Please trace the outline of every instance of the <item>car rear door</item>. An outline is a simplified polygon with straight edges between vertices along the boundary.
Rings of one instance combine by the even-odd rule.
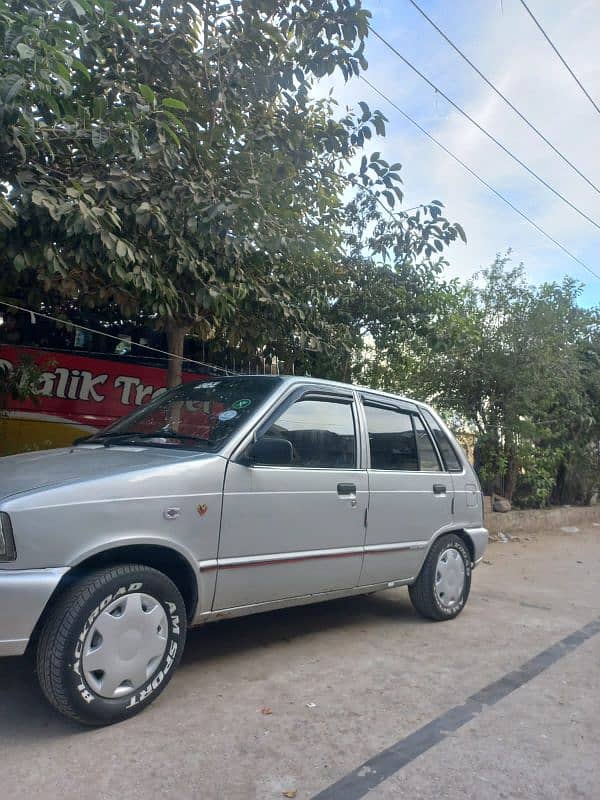
[[[362,394],[363,418],[368,437],[369,453],[368,472],[370,493],[363,569],[360,580],[361,585],[407,580],[418,574],[428,542],[435,533],[451,523],[453,507],[453,485],[451,475],[444,471],[436,449],[415,405],[407,402]]]
[[[368,480],[360,445],[357,412],[353,391],[300,388],[284,400],[279,408],[256,432],[257,437],[279,437],[293,443],[293,462],[287,466],[244,463],[244,456],[229,461],[225,478],[214,609],[218,610],[355,587],[358,583],[362,564],[368,491]]]

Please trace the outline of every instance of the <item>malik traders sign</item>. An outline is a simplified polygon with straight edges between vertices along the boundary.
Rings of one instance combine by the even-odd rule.
[[[23,450],[69,445],[78,437],[105,427],[165,391],[166,370],[155,367],[69,353],[0,344],[0,367],[13,368],[25,358],[30,358],[43,370],[36,398],[22,402],[8,399],[7,417],[0,422],[0,455]],[[183,381],[194,381],[208,376],[183,372]]]

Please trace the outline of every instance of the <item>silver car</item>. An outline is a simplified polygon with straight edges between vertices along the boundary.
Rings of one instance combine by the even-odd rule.
[[[424,404],[383,393],[327,381],[294,377],[244,376],[184,385],[167,393],[110,427],[68,448],[0,458],[0,656],[22,655],[28,646],[35,647],[38,677],[46,697],[59,711],[83,723],[99,725],[117,722],[142,710],[164,689],[182,656],[187,628],[220,619],[407,585],[415,610],[431,620],[448,620],[458,616],[469,596],[472,568],[481,560],[487,541],[479,482],[459,446],[437,415]]]

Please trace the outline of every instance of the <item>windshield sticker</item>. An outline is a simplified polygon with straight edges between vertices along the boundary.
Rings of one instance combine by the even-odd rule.
[[[232,408],[238,410],[242,410],[248,408],[252,403],[251,399],[245,398],[236,401],[232,403]]]
[[[211,389],[217,387],[220,383],[220,381],[214,381],[212,382],[203,382],[198,384],[193,388],[198,389]]]
[[[237,411],[232,409],[221,412],[218,416],[219,421],[225,422],[232,420],[237,417]]]

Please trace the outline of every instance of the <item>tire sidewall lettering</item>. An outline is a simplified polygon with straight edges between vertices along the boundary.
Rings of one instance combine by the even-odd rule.
[[[165,664],[155,675],[152,680],[143,688],[128,696],[127,699],[126,710],[134,709],[140,703],[147,700],[152,694],[163,682],[165,678],[170,671],[175,661],[175,657],[178,649],[178,641],[172,640],[170,645],[169,652],[166,657]]]
[[[71,669],[75,679],[74,683],[75,689],[81,700],[88,706],[93,703],[102,702],[115,703],[117,699],[109,700],[99,697],[91,691],[84,678],[81,662],[85,642],[91,628],[97,618],[109,604],[120,597],[140,591],[145,583],[137,581],[120,587],[103,598],[86,617],[74,646]],[[177,605],[168,599],[159,601],[167,613],[169,624],[169,642],[163,661],[158,670],[147,684],[133,693],[122,698],[121,704],[124,710],[137,709],[142,702],[146,700],[160,688],[174,665],[179,647],[178,639],[181,635],[181,623]],[[149,588],[148,593],[154,597],[153,590]]]

